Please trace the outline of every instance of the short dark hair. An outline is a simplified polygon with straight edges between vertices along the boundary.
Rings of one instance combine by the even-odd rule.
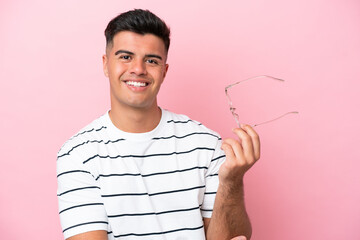
[[[119,32],[124,31],[129,31],[144,35],[145,34],[153,34],[158,37],[162,39],[167,53],[170,45],[170,29],[164,21],[148,10],[136,9],[123,13],[114,18],[109,22],[105,31],[106,42],[106,46],[111,46],[113,43],[113,39],[115,35]]]

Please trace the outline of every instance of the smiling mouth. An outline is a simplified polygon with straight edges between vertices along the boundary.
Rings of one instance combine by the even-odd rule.
[[[125,82],[128,86],[139,87],[145,87],[149,85],[149,83],[145,82],[131,81],[127,81]]]

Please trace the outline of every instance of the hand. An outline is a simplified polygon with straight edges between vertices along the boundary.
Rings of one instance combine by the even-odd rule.
[[[243,181],[243,177],[247,170],[251,168],[260,157],[260,143],[259,136],[251,126],[241,124],[241,128],[237,128],[232,131],[239,137],[240,141],[236,141],[235,139],[226,139],[223,141],[222,148],[225,152],[226,158],[219,171],[219,175],[220,183],[231,184],[235,184]]]

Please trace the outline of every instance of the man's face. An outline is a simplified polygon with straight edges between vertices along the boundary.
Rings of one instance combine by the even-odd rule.
[[[126,108],[146,109],[157,108],[157,104],[156,97],[167,72],[168,66],[166,60],[167,55],[165,49],[164,42],[158,37],[152,34],[147,34],[143,35],[127,31],[118,32],[114,37],[112,46],[108,47],[106,55],[103,56],[103,64],[104,74],[109,78],[111,94],[111,107],[123,109]]]

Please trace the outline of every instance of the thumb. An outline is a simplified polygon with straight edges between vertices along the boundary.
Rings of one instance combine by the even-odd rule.
[[[221,147],[227,157],[234,158],[235,156],[234,152],[230,144],[223,142]]]

